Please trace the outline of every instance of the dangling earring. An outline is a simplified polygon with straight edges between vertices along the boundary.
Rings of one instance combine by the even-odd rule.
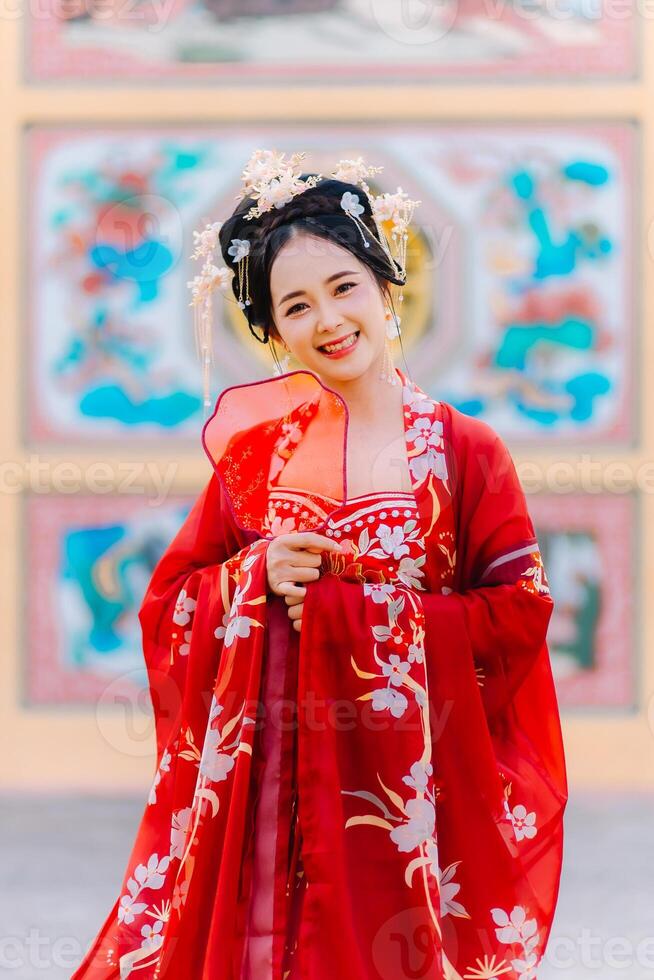
[[[286,344],[282,341],[282,345],[286,353],[279,361],[274,343],[271,336],[270,343],[271,354],[274,360],[273,375],[276,376],[280,376],[288,371],[290,358],[289,357],[290,350]]]
[[[395,325],[391,326],[389,322],[393,316],[390,310],[387,310],[385,316],[387,323],[385,334],[385,339],[383,359],[380,374],[380,380],[385,380],[390,384],[395,386],[398,382],[397,377],[392,356],[390,338],[399,334],[399,328]]]

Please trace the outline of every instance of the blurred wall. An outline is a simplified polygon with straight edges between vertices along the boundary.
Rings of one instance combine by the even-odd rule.
[[[419,186],[422,173],[446,174],[463,197],[458,213],[436,177],[423,188],[431,203],[431,229],[460,229],[463,263],[431,290],[427,307],[414,295],[407,325],[415,332],[415,351],[437,324],[457,324],[457,309],[481,325],[487,301],[463,307],[467,292],[485,288],[465,243],[487,240],[484,222],[466,221],[462,187],[492,160],[512,161],[545,188],[542,200],[560,237],[559,217],[579,212],[586,258],[597,258],[605,219],[617,263],[569,285],[594,297],[611,351],[613,401],[596,398],[596,415],[542,428],[514,419],[499,401],[496,426],[506,436],[533,505],[536,527],[549,541],[551,580],[558,574],[561,615],[554,634],[570,780],[580,786],[651,787],[654,720],[653,500],[654,478],[654,334],[650,328],[654,295],[654,26],[643,12],[572,30],[565,17],[547,17],[536,35],[509,6],[506,21],[462,3],[434,39],[415,44],[415,27],[396,23],[386,4],[378,4],[378,33],[359,5],[320,5],[341,55],[318,46],[313,65],[296,61],[303,46],[280,17],[253,22],[252,45],[244,22],[220,21],[220,8],[169,7],[169,21],[146,36],[115,14],[105,23],[67,7],[58,20],[19,8],[0,22],[3,159],[0,273],[3,332],[0,519],[4,577],[0,631],[2,752],[0,779],[7,788],[141,793],[154,773],[154,740],[138,657],[136,608],[153,564],[210,474],[199,443],[201,421],[188,298],[190,231],[204,219],[223,215],[237,188],[232,161],[244,163],[256,146],[276,146],[276,135],[301,150],[303,131],[319,156],[331,159],[332,143],[319,140],[334,127],[333,147],[360,147],[373,165],[385,131],[394,146],[387,150],[389,181],[400,175]],[[547,177],[548,131],[553,158],[567,159],[567,141],[587,139],[586,158],[615,152],[616,192],[595,199],[592,174],[574,197]],[[161,222],[160,270],[143,280],[121,272],[117,228],[136,246],[149,235],[137,222],[144,212]],[[222,385],[269,372],[258,350],[226,345],[212,394]],[[480,337],[475,359],[455,364],[434,389],[463,401],[489,363]],[[511,200],[501,210],[508,262],[514,272],[533,260],[533,242],[510,241]],[[413,127],[426,158],[422,169],[402,159],[402,127]],[[368,66],[354,41],[364,29],[381,50]],[[500,235],[495,233],[489,268],[506,279]],[[175,397],[143,399],[150,379],[167,386]],[[94,383],[109,362],[125,384]],[[307,37],[319,44],[318,22],[306,22]],[[134,214],[133,199],[145,194],[153,200]],[[597,241],[584,216],[596,209]],[[541,362],[518,380],[543,377]],[[445,161],[450,131],[457,160]],[[531,170],[529,142],[541,148]],[[435,335],[435,363],[446,332]],[[566,608],[573,589],[582,599]],[[234,48],[220,62],[220,45]],[[503,202],[481,196],[490,209]]]

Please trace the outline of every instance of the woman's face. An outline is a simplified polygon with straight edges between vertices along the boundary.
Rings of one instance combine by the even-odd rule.
[[[384,296],[372,272],[349,251],[333,242],[305,234],[300,234],[285,243],[275,258],[270,271],[270,284],[274,324],[281,339],[295,357],[305,366],[324,378],[326,383],[353,380],[382,364],[386,326]],[[352,345],[331,353],[336,342],[347,339]]]

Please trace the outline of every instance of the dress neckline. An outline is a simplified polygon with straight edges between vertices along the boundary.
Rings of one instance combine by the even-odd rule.
[[[413,490],[390,490],[370,491],[354,497],[349,497],[343,501],[318,491],[312,491],[305,489],[278,483],[271,490],[271,492],[287,490],[292,493],[297,493],[314,497],[319,497],[342,506],[353,503],[372,498],[387,497],[407,497],[415,499],[415,494]]]

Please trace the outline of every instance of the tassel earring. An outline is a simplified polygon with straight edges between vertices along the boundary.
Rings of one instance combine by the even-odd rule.
[[[273,376],[281,376],[289,371],[290,365],[290,350],[284,342],[282,345],[285,352],[280,361],[278,356],[274,342],[271,337],[270,342],[271,353],[274,363],[273,372]]]
[[[398,383],[397,375],[395,369],[392,354],[390,339],[399,335],[399,321],[391,325],[389,321],[393,320],[393,315],[390,310],[387,310],[385,316],[387,323],[385,334],[385,341],[382,365],[379,378],[386,381],[393,386]]]

